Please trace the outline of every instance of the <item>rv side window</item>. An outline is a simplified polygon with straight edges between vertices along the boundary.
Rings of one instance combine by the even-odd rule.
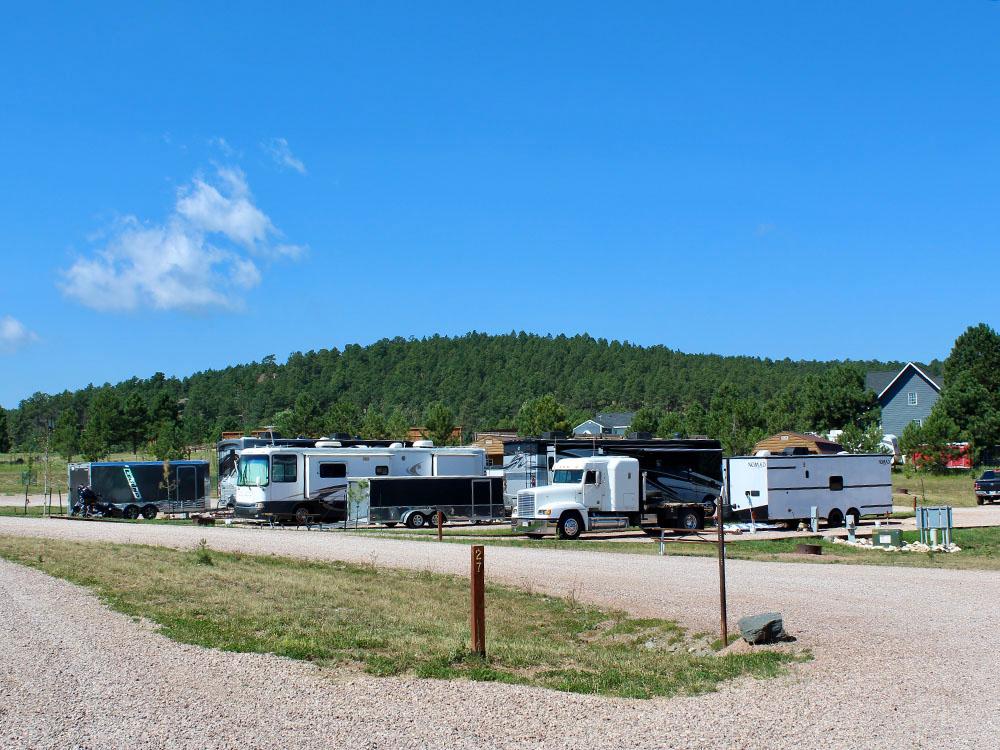
[[[347,476],[346,469],[346,464],[340,463],[321,463],[319,467],[319,474],[320,478],[344,478]]]
[[[272,457],[272,482],[295,482],[297,479],[297,457],[294,455],[276,455]]]
[[[388,465],[379,465],[375,467],[375,476],[385,476],[389,474],[389,469]]]
[[[829,489],[833,491],[839,491],[843,490],[844,485],[842,476],[830,476],[829,481]]]
[[[593,485],[597,484],[597,472],[593,470],[588,470],[586,473],[585,484],[589,484]]]

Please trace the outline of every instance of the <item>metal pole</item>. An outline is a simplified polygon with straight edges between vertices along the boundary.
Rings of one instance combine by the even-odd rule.
[[[470,618],[471,632],[471,647],[473,652],[481,657],[486,657],[485,632],[484,577],[484,545],[474,545],[471,549],[471,568],[470,572],[471,584],[471,614]]]
[[[720,594],[720,628],[723,647],[728,646],[727,604],[726,593],[725,562],[725,544],[723,522],[723,495],[720,495],[717,501],[717,525],[718,547],[719,586]]]

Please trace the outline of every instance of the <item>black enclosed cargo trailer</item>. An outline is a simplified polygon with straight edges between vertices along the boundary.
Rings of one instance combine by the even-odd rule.
[[[160,513],[186,513],[206,510],[210,491],[210,473],[208,461],[181,460],[164,462],[148,461],[126,462],[95,462],[70,464],[68,468],[68,480],[71,514],[77,500],[79,487],[89,486],[97,495],[103,505],[111,506],[114,512],[128,518],[134,518],[140,515],[150,519]]]
[[[369,479],[369,522],[390,525],[402,523],[412,528],[417,528],[433,523],[437,513],[443,513],[445,520],[468,520],[474,522],[504,521],[503,483],[501,477],[471,476],[452,477],[377,477]]]

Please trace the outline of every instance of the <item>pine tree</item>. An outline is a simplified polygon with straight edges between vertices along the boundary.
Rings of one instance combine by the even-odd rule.
[[[2,407],[0,407],[0,453],[8,453],[11,448],[11,442],[9,434],[8,417],[6,410]]]
[[[453,442],[453,433],[456,426],[454,412],[443,403],[439,401],[433,403],[428,407],[425,417],[425,427],[428,437],[437,445],[446,445]]]
[[[68,462],[71,462],[76,454],[80,453],[81,432],[74,409],[66,408],[60,414],[51,437],[51,443],[54,450]]]
[[[133,454],[137,455],[138,447],[144,444],[148,439],[150,416],[145,403],[138,392],[131,392],[126,399],[122,408],[121,423],[121,437],[131,450]]]

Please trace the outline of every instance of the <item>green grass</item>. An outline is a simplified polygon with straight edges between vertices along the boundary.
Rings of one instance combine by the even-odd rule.
[[[1000,527],[973,529],[954,529],[953,540],[963,551],[959,553],[890,553],[880,550],[867,550],[834,543],[825,537],[794,538],[773,540],[749,541],[744,539],[726,545],[727,559],[796,562],[831,565],[835,563],[964,569],[1000,570]],[[560,540],[550,537],[533,540],[518,536],[474,539],[464,536],[452,535],[445,538],[443,543],[477,544],[556,550],[596,551],[646,555],[659,555],[659,544],[654,542],[609,541],[598,539]],[[668,542],[667,556],[717,556],[716,545],[685,542]],[[435,542],[435,537],[426,534],[387,533],[381,529],[350,533],[389,538]],[[821,556],[794,554],[795,546],[802,543],[818,544],[823,548]],[[918,532],[903,532],[904,541],[918,540]],[[711,534],[706,534],[706,539],[712,539]]]
[[[918,504],[935,505],[948,505],[960,507],[976,506],[976,502],[973,487],[974,480],[985,470],[981,468],[971,471],[956,471],[940,475],[936,475],[925,471],[917,472],[906,466],[902,471],[893,471],[893,501],[895,505],[911,505],[915,497]],[[907,489],[909,494],[902,494],[898,491],[903,488]]]
[[[715,689],[722,681],[748,675],[762,679],[782,673],[786,664],[805,656],[785,650],[758,650],[750,653],[720,655],[712,652],[707,637],[693,638],[671,620],[631,618],[624,613],[583,605],[573,599],[553,598],[498,585],[487,585],[487,658],[479,658],[468,653],[468,581],[458,577],[343,563],[311,562],[284,558],[219,553],[202,544],[188,552],[144,546],[83,543],[0,536],[0,556],[90,588],[117,611],[158,622],[164,635],[181,642],[240,652],[263,652],[365,671],[376,676],[405,675],[444,679],[457,678],[527,684],[565,691],[637,698],[697,694]]]

